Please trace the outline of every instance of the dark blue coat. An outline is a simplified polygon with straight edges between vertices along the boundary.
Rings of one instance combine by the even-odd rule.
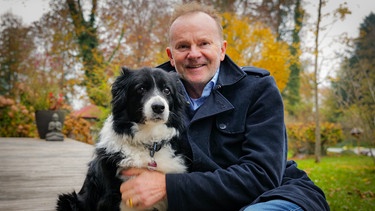
[[[301,206],[307,210],[329,210],[323,192],[310,181],[305,173],[301,171],[286,161],[287,147],[287,141],[284,120],[284,113],[282,98],[274,80],[267,71],[256,68],[240,68],[226,56],[220,67],[220,72],[217,83],[210,95],[199,109],[192,115],[187,114],[188,120],[183,149],[190,160],[189,165],[190,174],[166,174],[166,180],[169,209],[181,211],[186,210],[202,211],[215,210],[236,210],[255,201],[263,201],[276,198],[289,200]],[[168,62],[158,67],[170,71],[174,69]]]

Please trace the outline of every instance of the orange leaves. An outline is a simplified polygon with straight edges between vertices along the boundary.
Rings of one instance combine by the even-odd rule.
[[[25,106],[21,104],[14,101],[15,100],[0,95],[0,137],[32,137],[36,135],[36,128],[34,124],[34,112]]]
[[[290,139],[305,142],[314,142],[315,138],[315,124],[313,123],[297,123],[293,124],[289,124],[288,127],[288,135]],[[324,141],[328,141],[334,143],[341,141],[342,135],[342,130],[339,126],[332,123],[326,122],[325,122],[321,124],[321,134],[322,142]]]
[[[287,131],[289,140],[288,145],[289,149],[295,153],[303,152],[306,153],[312,153],[314,147],[315,141],[315,127],[316,127],[314,123],[297,123],[293,124],[287,124]],[[341,127],[332,123],[327,122],[323,122],[320,126],[321,132],[321,146],[328,145],[333,145],[341,141],[343,136]]]
[[[67,116],[66,117],[64,124],[63,133],[68,137],[85,143],[94,144],[94,142],[90,130],[91,126],[90,122],[80,117],[75,117],[71,114]]]
[[[271,29],[259,22],[255,22],[245,17],[241,18],[232,13],[223,13],[223,22],[225,38],[228,42],[227,53],[238,65],[243,66],[248,65],[260,67],[269,70],[275,79],[280,90],[284,89],[288,81],[290,71],[289,68],[293,58],[290,53],[287,43],[280,41],[278,41],[276,35],[272,33]]]

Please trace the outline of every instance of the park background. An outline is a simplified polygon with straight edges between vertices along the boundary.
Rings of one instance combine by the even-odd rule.
[[[260,0],[256,1],[244,0],[201,0],[207,4],[211,4],[222,13],[225,39],[229,42],[227,54],[241,65],[251,65],[268,69],[276,81],[284,100],[289,140],[289,154],[324,191],[333,210],[371,210],[375,205],[375,163],[372,148],[375,143],[375,21],[375,4],[370,1],[346,1]],[[167,60],[166,53],[168,19],[174,5],[184,0],[157,1],[61,0],[52,1],[44,0],[1,0],[0,53],[0,137],[37,137],[34,112],[38,110],[62,110],[66,113],[63,133],[68,137],[94,145],[98,131],[110,108],[110,85],[122,66],[134,67],[155,66]]]

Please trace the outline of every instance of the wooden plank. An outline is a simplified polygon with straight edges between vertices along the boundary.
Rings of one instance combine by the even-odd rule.
[[[70,139],[66,139],[61,142],[51,142],[39,139],[29,138],[0,138],[0,210],[15,211],[25,210],[46,211],[55,210],[57,195],[61,193],[65,193],[80,189],[83,183],[87,169],[88,162],[93,158],[94,146]]]

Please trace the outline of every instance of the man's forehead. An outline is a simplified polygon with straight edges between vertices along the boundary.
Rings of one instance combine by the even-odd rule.
[[[176,24],[180,24],[185,22],[189,20],[200,19],[205,19],[210,20],[215,22],[215,20],[209,15],[205,13],[200,11],[195,11],[197,12],[192,12],[184,14],[176,18],[171,25],[171,27]]]
[[[195,30],[194,34],[195,33],[202,33],[202,38],[205,34],[207,36],[206,32],[203,32],[209,30],[214,30],[218,32],[219,35],[219,30],[215,21],[212,17],[205,13],[201,12],[194,12],[196,13],[192,13],[186,14],[177,18],[172,24],[169,31],[169,36],[174,36],[174,38],[182,36],[181,31],[186,29],[187,32],[191,32]]]

